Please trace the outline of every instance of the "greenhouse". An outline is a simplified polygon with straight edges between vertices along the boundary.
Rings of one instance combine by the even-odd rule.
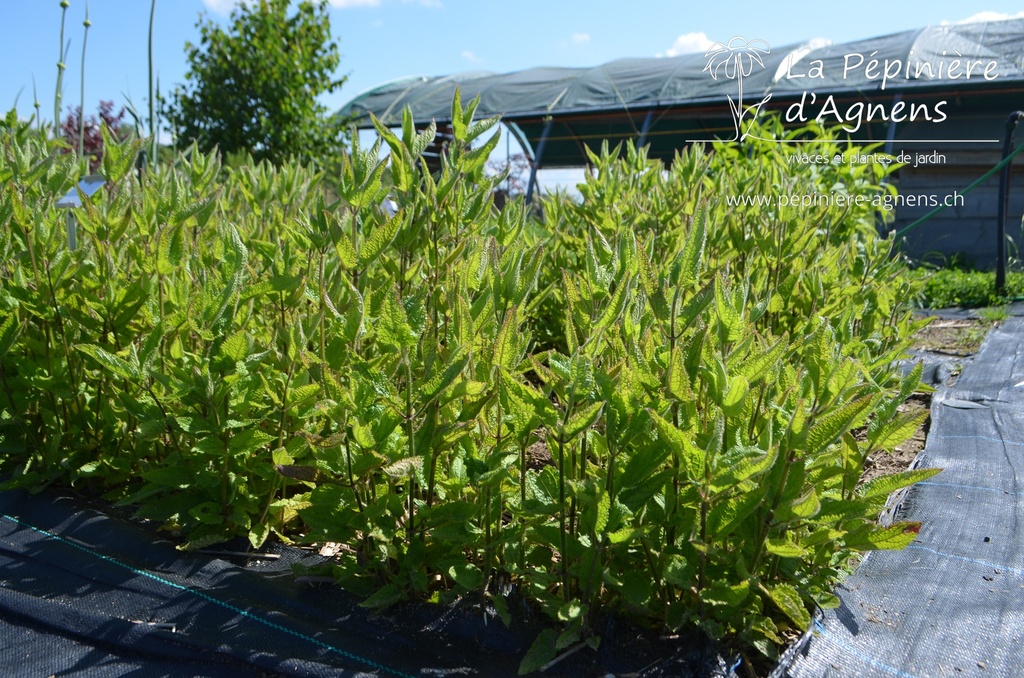
[[[459,88],[464,100],[480,96],[479,115],[499,115],[530,157],[534,169],[586,166],[586,148],[629,140],[649,147],[649,157],[670,161],[676,152],[694,142],[736,138],[730,104],[741,88],[744,109],[758,104],[758,113],[777,112],[789,126],[799,127],[815,119],[827,125],[840,125],[859,143],[883,143],[881,149],[905,160],[896,180],[903,198],[889,227],[902,230],[932,212],[934,198],[954,197],[953,204],[907,234],[907,252],[920,257],[931,252],[964,253],[981,264],[990,264],[995,252],[997,177],[993,176],[956,201],[961,191],[999,162],[1007,114],[1024,106],[1024,19],[933,26],[838,45],[819,38],[776,48],[761,40],[734,39],[705,53],[687,54],[674,57],[621,59],[591,68],[540,67],[511,73],[472,72],[395,80],[360,94],[339,111],[362,127],[372,127],[371,113],[388,125],[400,125],[402,109],[409,106],[416,121],[448,122],[453,94]],[[1024,201],[1019,192],[1010,203],[1011,237],[1018,241]],[[738,71],[722,61],[731,57]]]

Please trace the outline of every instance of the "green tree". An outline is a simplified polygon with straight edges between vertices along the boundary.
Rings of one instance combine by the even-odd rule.
[[[319,95],[339,89],[347,78],[333,79],[340,60],[337,44],[332,40],[326,0],[302,0],[292,15],[288,13],[290,0],[260,0],[258,4],[243,3],[232,12],[228,31],[202,16],[197,24],[201,36],[199,45],[185,43],[189,66],[185,85],[176,87],[167,115],[179,147],[188,147],[194,140],[205,153],[217,147],[225,154],[249,151],[255,159],[279,163],[291,157],[305,161],[327,159],[340,151],[343,124],[328,117],[326,107],[318,102]]]

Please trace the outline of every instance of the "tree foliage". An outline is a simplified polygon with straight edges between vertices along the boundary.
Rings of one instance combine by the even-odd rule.
[[[201,37],[199,44],[185,43],[189,67],[185,85],[176,87],[167,117],[181,149],[194,142],[206,153],[216,147],[226,154],[248,152],[255,158],[278,164],[290,158],[306,161],[322,158],[337,146],[342,126],[328,119],[326,107],[318,102],[318,96],[338,90],[346,78],[333,79],[340,60],[337,44],[332,40],[326,0],[300,2],[293,13],[289,14],[289,0],[261,0],[256,4],[242,4],[232,12],[227,31],[208,19],[200,18],[198,25]]]
[[[104,142],[101,128],[104,124],[114,138],[121,140],[128,137],[121,129],[126,111],[123,106],[117,115],[114,114],[114,102],[101,100],[98,108],[99,118],[90,115],[85,121],[84,132],[84,155],[89,158],[90,172],[96,172],[103,160]],[[83,114],[81,106],[73,108],[69,107],[67,116],[61,124],[61,136],[68,145],[69,153],[78,146],[79,133]]]

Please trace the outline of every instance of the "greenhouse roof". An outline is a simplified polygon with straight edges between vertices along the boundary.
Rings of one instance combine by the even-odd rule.
[[[361,127],[371,127],[370,112],[387,125],[399,125],[403,108],[408,106],[417,121],[448,121],[455,89],[460,88],[463,102],[480,95],[479,115],[500,115],[536,149],[546,124],[552,140],[564,142],[558,152],[544,154],[544,165],[584,164],[582,144],[598,138],[647,138],[667,114],[686,112],[690,123],[662,129],[660,133],[673,135],[673,145],[687,129],[724,130],[722,118],[728,119],[727,100],[736,98],[741,80],[744,106],[753,105],[771,95],[774,104],[794,101],[807,91],[827,96],[878,99],[968,88],[975,92],[1024,89],[1024,18],[999,21],[940,25],[837,45],[821,39],[772,49],[765,41],[736,38],[711,48],[707,54],[690,54],[673,57],[621,59],[590,68],[541,67],[509,73],[470,72],[438,77],[416,77],[393,81],[361,93],[339,111]]]

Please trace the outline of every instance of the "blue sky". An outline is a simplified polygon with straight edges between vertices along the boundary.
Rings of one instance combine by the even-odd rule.
[[[1024,2],[985,1],[984,5],[944,0],[925,2],[783,3],[662,0],[519,0],[513,3],[488,0],[330,0],[332,29],[343,56],[338,75],[350,76],[344,88],[324,99],[329,108],[338,108],[358,92],[388,80],[411,75],[437,75],[469,70],[509,71],[543,65],[590,66],[623,57],[653,56],[683,50],[702,51],[709,40],[727,41],[734,35],[763,38],[775,46],[821,36],[836,41],[855,40],[947,21],[960,21],[981,11],[1015,14],[1024,9]],[[129,98],[143,112],[148,99],[147,34],[150,3],[145,0],[91,0],[88,6],[91,21],[85,67],[85,110],[92,113],[101,99],[113,100],[118,108]],[[33,75],[44,118],[52,119],[59,38],[60,0],[0,0],[3,6],[5,63],[0,72],[0,108],[6,111],[15,104],[23,118],[33,114]],[[157,0],[154,62],[165,94],[185,78],[184,43],[197,38],[196,22],[201,12],[222,23],[238,0]],[[70,0],[65,38],[71,41],[63,92],[64,107],[78,104],[85,0]]]

